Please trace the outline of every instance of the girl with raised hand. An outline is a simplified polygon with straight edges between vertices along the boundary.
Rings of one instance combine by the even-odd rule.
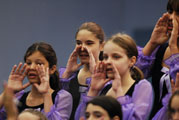
[[[131,37],[125,34],[120,34],[120,33],[113,36],[105,43],[103,51],[104,52],[103,57],[103,61],[98,63],[95,68],[92,77],[91,85],[88,93],[87,96],[84,96],[82,101],[77,110],[75,118],[76,120],[80,117],[85,115],[83,111],[85,107],[87,101],[91,99],[95,96],[102,95],[109,95],[114,97],[121,103],[123,114],[123,120],[146,120],[148,117],[150,113],[152,107],[153,99],[152,87],[150,83],[146,80],[142,78],[143,76],[141,71],[136,67],[134,65],[137,59],[138,53],[137,48],[135,43]],[[105,84],[112,80],[112,85],[109,85],[111,84],[105,86]]]
[[[71,54],[69,58],[67,63],[66,68],[60,68],[60,77],[62,81],[62,87],[67,90],[72,94],[73,100],[73,108],[71,118],[71,120],[74,120],[74,115],[77,107],[80,101],[80,96],[88,91],[88,85],[90,84],[90,80],[93,68],[93,67],[101,58],[100,54],[102,50],[103,46],[104,38],[104,32],[101,27],[97,24],[93,22],[85,22],[87,23],[83,23],[79,28],[76,33],[75,40],[76,38],[76,46],[74,50]],[[80,63],[78,63],[78,62],[78,57],[80,61]]]
[[[51,45],[48,44],[44,42],[38,42],[40,43],[35,43],[30,46],[27,50],[24,57],[25,64],[24,65],[21,63],[17,66],[15,65],[12,70],[9,77],[7,85],[7,86],[17,93],[14,95],[19,102],[18,105],[18,109],[19,113],[28,108],[36,109],[44,113],[49,120],[68,120],[72,109],[72,96],[66,91],[62,89],[61,90],[59,76],[57,69],[57,59],[56,54]],[[3,106],[2,108],[2,102],[3,93],[2,93],[0,98],[1,108],[0,119],[1,119],[5,120],[6,116]],[[27,84],[23,85],[23,81],[26,75],[29,81]],[[31,90],[27,92],[23,91],[26,87],[30,86],[31,84]]]
[[[168,0],[167,7],[167,9],[168,13],[166,13],[160,18],[155,27],[151,36],[150,40],[144,48],[140,51],[140,55],[138,61],[136,65],[137,66],[144,72],[146,78],[148,77],[152,77],[152,87],[153,85],[155,95],[154,104],[150,118],[151,119],[158,111],[163,106],[162,103],[162,99],[169,93],[171,93],[171,86],[170,82],[171,80],[171,76],[175,81],[175,76],[177,71],[179,71],[178,62],[178,55],[175,53],[179,53],[178,30],[179,32],[178,26],[179,20],[178,13],[179,5],[179,1],[177,0]],[[150,53],[155,49],[155,54],[150,55],[152,54]],[[152,58],[150,59],[145,59],[147,58]],[[174,59],[176,60],[171,60]]]

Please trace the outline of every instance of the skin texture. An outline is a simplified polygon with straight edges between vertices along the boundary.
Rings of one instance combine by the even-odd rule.
[[[179,101],[178,103],[179,99],[179,96],[174,96],[171,102],[171,108],[176,112],[174,112],[171,114],[172,120],[179,120]]]
[[[24,112],[19,115],[17,120],[39,120],[39,117],[28,112]]]
[[[89,104],[86,109],[86,114],[85,112],[86,118],[88,120],[110,120],[110,118],[106,110],[105,110],[101,107],[96,105],[90,104]]]

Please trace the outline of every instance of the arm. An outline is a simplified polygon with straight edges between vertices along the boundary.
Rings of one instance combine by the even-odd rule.
[[[152,108],[153,98],[152,86],[151,85],[147,80],[141,80],[135,87],[132,97],[132,98],[128,96],[122,96],[117,98],[120,103],[121,103],[124,115],[124,119],[135,120],[145,120],[149,116],[151,108]]]
[[[169,17],[170,16],[166,13],[164,13],[162,17],[158,20],[154,28],[150,39],[143,49],[138,47],[138,49],[139,53],[137,61],[136,66],[142,70],[144,74],[145,78],[150,77],[151,71],[152,65],[155,59],[155,55],[160,45],[161,45],[166,42],[167,42],[168,38],[167,32]]]
[[[55,99],[55,104],[52,106],[51,107],[49,112],[45,113],[48,119],[51,120],[67,120],[71,117],[70,116],[72,109],[72,98],[71,94],[64,90],[60,90],[57,94],[57,95]]]
[[[3,97],[3,101],[7,116],[7,120],[16,120],[18,115],[18,111],[16,105],[14,101],[14,91],[10,88],[7,87],[7,85],[4,85],[5,91]]]
[[[175,81],[176,79],[176,73],[179,72],[179,50],[177,42],[178,40],[178,29],[179,27],[178,22],[176,16],[174,16],[172,23],[173,21],[173,28],[171,34],[171,36],[169,40],[169,50],[171,54],[171,56],[167,59],[164,61],[166,65],[168,65],[170,68],[170,74],[173,80]]]
[[[82,48],[79,46],[77,46],[71,54],[68,60],[66,68],[62,76],[62,78],[65,78],[66,79],[70,77],[73,73],[77,71],[82,64],[83,63],[79,63],[78,65],[77,60],[79,52],[79,50]]]

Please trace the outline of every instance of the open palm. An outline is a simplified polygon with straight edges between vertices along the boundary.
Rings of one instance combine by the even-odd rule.
[[[28,71],[27,66],[26,64],[22,65],[22,63],[19,63],[18,67],[17,65],[14,65],[11,72],[9,76],[8,83],[8,87],[14,90],[15,91],[19,91],[24,89],[30,85],[30,83],[27,83],[23,85],[23,81],[26,76],[26,75]]]

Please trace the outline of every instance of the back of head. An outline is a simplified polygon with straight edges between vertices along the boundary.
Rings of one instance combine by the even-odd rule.
[[[45,57],[49,64],[49,68],[51,68],[54,66],[52,65],[57,65],[57,57],[55,52],[51,45],[47,43],[43,42],[37,42],[33,44],[32,44],[27,50],[24,56],[24,61],[26,62],[27,57],[28,57],[34,53],[34,52],[38,51]],[[54,74],[50,75],[50,87],[55,90],[59,90],[60,88],[59,78],[59,74],[57,70],[56,70]]]
[[[110,39],[106,42],[111,41],[116,44],[120,47],[124,49],[129,59],[134,56],[135,56],[137,60],[138,55],[138,52],[136,44],[134,40],[129,35],[121,33],[118,33],[114,35],[110,38],[108,38]],[[140,80],[143,79],[144,76],[143,73],[138,67],[134,66],[132,67],[131,68],[131,74],[132,78],[136,80]]]
[[[47,118],[44,114],[39,111],[35,109],[27,109],[25,110],[21,113],[19,114],[22,114],[26,112],[27,112],[38,117],[39,119],[40,120],[49,120]]]
[[[112,118],[114,117],[117,116],[122,120],[122,111],[120,103],[114,98],[109,96],[100,96],[96,97],[87,103],[87,105],[90,104],[96,105],[101,107],[107,111],[111,119]]]

